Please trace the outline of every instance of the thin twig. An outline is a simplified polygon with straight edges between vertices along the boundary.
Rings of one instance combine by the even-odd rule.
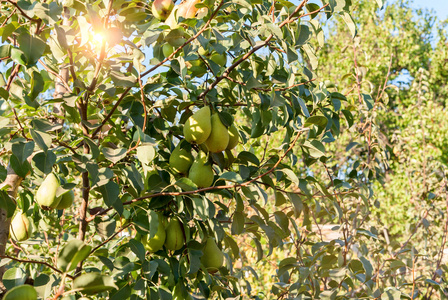
[[[48,263],[43,261],[29,260],[25,260],[13,257],[6,255],[0,255],[0,258],[10,259],[18,262],[25,263],[36,264],[40,264],[45,265],[50,268],[54,271],[58,273],[63,274],[64,272],[60,270]],[[66,276],[72,279],[73,279],[73,276],[68,275]]]

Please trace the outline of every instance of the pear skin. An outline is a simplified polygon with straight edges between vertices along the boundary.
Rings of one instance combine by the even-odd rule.
[[[210,152],[217,153],[222,151],[226,149],[229,143],[229,134],[227,129],[221,121],[218,113],[214,113],[211,117],[211,126],[212,130],[208,138],[205,143],[207,147]]]
[[[183,226],[179,219],[175,218],[173,218],[169,223],[166,228],[166,238],[164,244],[167,249],[175,251],[181,249],[185,243],[185,240],[183,230]]]
[[[239,134],[237,129],[233,123],[228,129],[229,138],[229,142],[226,148],[226,149],[230,150],[234,148],[238,145],[239,139]]]
[[[59,210],[68,208],[73,204],[75,197],[73,190],[68,191],[60,196],[60,200],[56,208],[57,209]]]
[[[183,130],[185,138],[189,143],[193,143],[200,144],[205,142],[209,136],[211,132],[211,118],[210,107],[206,106],[200,109],[187,119]]]
[[[204,152],[200,152],[195,160],[192,165],[189,171],[188,178],[194,182],[199,188],[203,188],[208,187],[212,185],[214,179],[214,175],[213,170],[211,164],[207,164],[208,160],[207,161],[207,156]]]
[[[59,179],[51,172],[44,180],[41,185],[38,189],[36,193],[35,200],[42,208],[47,209],[56,208],[59,203],[60,198],[57,198],[56,195],[57,190],[60,185]]]
[[[194,6],[200,2],[200,0],[187,0],[175,6],[171,13],[168,17],[166,21],[166,24],[170,26],[173,30],[174,29],[179,27],[178,20],[179,16],[185,18],[183,19],[194,18],[199,9]]]
[[[218,268],[220,268],[223,264],[224,260],[224,256],[222,252],[218,247],[215,241],[212,237],[208,237],[206,241],[203,251],[203,255],[201,259],[202,264],[206,267],[209,272],[216,272]]]
[[[159,218],[159,221],[157,233],[151,238],[149,238],[149,235],[143,236],[141,241],[144,246],[146,250],[152,253],[159,251],[163,246],[165,242],[166,238],[166,231],[161,218]]]
[[[20,212],[16,214],[16,215],[11,222],[10,229],[11,236],[14,240],[19,241],[24,241],[28,239],[31,235],[32,234],[32,230],[31,223],[27,216]]]
[[[178,173],[185,174],[187,174],[194,160],[194,158],[191,153],[191,152],[184,148],[182,148],[182,140],[175,148],[172,153],[169,159],[169,164],[172,169]]]
[[[155,0],[152,4],[152,12],[154,16],[158,19],[162,21],[164,21],[167,19],[174,7],[174,2],[171,0]]]

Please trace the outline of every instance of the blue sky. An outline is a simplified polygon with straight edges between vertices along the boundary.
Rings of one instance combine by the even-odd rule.
[[[433,9],[436,13],[440,21],[448,18],[448,0],[414,0],[414,4],[413,7],[418,8],[424,8]]]

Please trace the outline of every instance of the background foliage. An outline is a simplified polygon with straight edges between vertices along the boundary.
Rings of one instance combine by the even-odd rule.
[[[205,1],[198,5],[209,9],[204,17],[183,20],[184,29],[172,29],[152,17],[150,4],[145,1],[77,1],[17,2],[1,1],[0,32],[2,36],[0,90],[0,180],[4,182],[0,195],[1,211],[9,217],[21,210],[32,219],[34,234],[25,242],[8,241],[0,262],[6,269],[2,281],[7,290],[25,283],[33,285],[42,299],[64,297],[75,300],[84,293],[73,291],[73,279],[81,274],[100,272],[108,280],[96,287],[109,290],[89,297],[96,299],[184,299],[193,298],[326,299],[370,298],[383,299],[447,298],[445,250],[448,220],[446,99],[447,95],[447,26],[429,12],[412,10],[412,1],[398,1],[385,4],[380,1],[323,1],[319,3],[277,1]],[[183,135],[183,124],[196,109],[209,104],[227,126],[237,125],[241,141],[232,154],[236,160],[229,166],[224,154],[209,154],[216,175],[213,187],[200,189],[168,167],[169,157]],[[53,171],[63,178],[66,188],[75,190],[75,203],[70,209],[45,211],[34,201],[35,193],[46,174]],[[187,243],[179,250],[146,253],[139,236],[154,235],[162,219],[181,218]],[[60,270],[56,261],[62,250],[74,238],[85,242],[88,255],[76,269]],[[207,236],[213,236],[225,254],[225,264],[215,273],[209,273],[200,260]],[[108,34],[104,41],[96,44],[92,35],[96,30]],[[176,51],[167,57],[162,50],[168,42]],[[225,65],[212,57],[225,54]],[[193,145],[194,156],[201,149]]]

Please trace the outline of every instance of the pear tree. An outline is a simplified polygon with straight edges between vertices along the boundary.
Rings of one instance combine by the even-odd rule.
[[[356,13],[356,1],[341,0],[257,1],[191,0],[175,3],[170,0],[28,1],[7,0],[0,7],[0,69],[0,260],[0,287],[5,299],[238,299],[319,299],[388,297],[396,291],[383,286],[374,289],[376,279],[372,265],[376,256],[357,244],[358,240],[379,237],[364,224],[369,215],[368,207],[374,202],[372,186],[386,167],[386,146],[377,148],[375,164],[355,165],[346,177],[337,175],[346,171],[345,161],[352,161],[365,154],[352,154],[348,145],[341,154],[337,145],[351,138],[363,138],[363,126],[370,117],[372,98],[366,94],[344,94],[345,81],[335,84],[319,76],[319,53],[326,45],[325,34],[336,24],[348,32],[350,43],[358,32],[351,14]],[[256,271],[256,264],[249,261],[251,254],[258,263],[269,262],[269,268],[275,270],[274,282],[260,291],[252,288],[249,277],[258,279],[269,270]],[[331,241],[325,241],[318,223],[331,219],[339,236]],[[384,5],[383,0],[376,0],[374,13]],[[363,86],[355,68],[356,87]]]

